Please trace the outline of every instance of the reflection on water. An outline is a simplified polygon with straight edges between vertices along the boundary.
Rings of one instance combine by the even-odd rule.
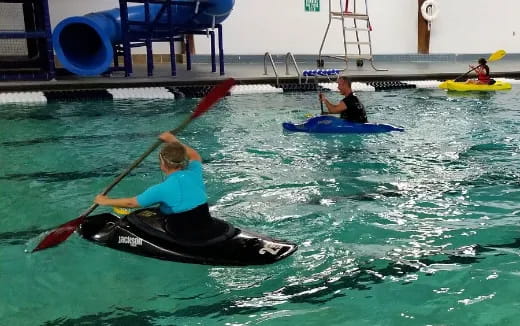
[[[420,89],[358,94],[367,108],[370,121],[405,126],[406,132],[375,135],[313,135],[282,132],[281,122],[303,120],[306,113],[318,111],[315,94],[244,95],[227,98],[191,125],[180,137],[202,153],[211,213],[245,229],[299,243],[299,250],[291,257],[275,265],[238,268],[186,265],[140,257],[93,245],[74,236],[59,247],[33,255],[24,253],[44,230],[70,220],[91,204],[92,198],[154,141],[158,131],[171,129],[188,115],[195,100],[118,102],[54,103],[47,106],[15,107],[0,110],[0,159],[0,189],[2,196],[0,227],[0,296],[9,302],[0,306],[0,313],[9,324],[77,325],[81,324],[170,325],[184,324],[223,325],[280,324],[371,325],[442,324],[505,325],[517,315],[516,300],[520,241],[517,232],[520,191],[520,115],[515,111],[520,92],[457,96],[441,91]],[[154,154],[113,190],[115,196],[134,195],[163,178],[157,169],[157,158]]]

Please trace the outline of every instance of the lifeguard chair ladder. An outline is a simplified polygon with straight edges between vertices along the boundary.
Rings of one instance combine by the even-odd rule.
[[[368,11],[367,0],[364,0],[364,8],[357,8],[357,2],[362,0],[353,0],[353,12],[348,11],[348,0],[345,0],[345,7],[343,4],[343,0],[339,0],[339,7],[340,11],[334,11],[332,5],[332,0],[329,0],[329,20],[320,48],[317,63],[318,68],[324,67],[323,57],[328,57],[342,60],[347,64],[350,59],[355,59],[358,66],[363,66],[363,60],[369,60],[374,70],[379,71],[385,71],[388,69],[379,69],[374,66],[371,42],[371,26]],[[344,55],[323,55],[323,49],[331,24],[332,20],[337,20],[341,21],[344,47]],[[354,45],[357,49],[357,53],[350,53],[349,51]],[[362,40],[360,36],[360,32],[362,33],[366,32],[366,38]],[[347,41],[347,37],[351,37],[355,36],[355,41]],[[352,22],[347,27],[347,21]]]

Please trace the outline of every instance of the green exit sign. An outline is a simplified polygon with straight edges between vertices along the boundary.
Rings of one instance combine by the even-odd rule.
[[[305,11],[308,12],[319,12],[320,10],[320,0],[304,0]]]

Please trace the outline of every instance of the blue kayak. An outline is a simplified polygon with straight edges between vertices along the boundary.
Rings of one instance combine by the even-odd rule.
[[[387,124],[363,123],[350,122],[336,117],[323,115],[325,116],[319,116],[313,117],[301,124],[296,124],[289,122],[284,122],[282,125],[285,130],[297,132],[320,133],[379,133],[395,131],[404,132],[403,128],[398,127]]]

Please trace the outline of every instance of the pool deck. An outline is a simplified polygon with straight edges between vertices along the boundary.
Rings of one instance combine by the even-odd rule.
[[[256,59],[246,60],[237,56],[229,58],[225,65],[225,75],[220,76],[218,64],[216,72],[211,72],[211,66],[206,58],[195,58],[191,71],[186,71],[186,64],[177,64],[177,76],[172,77],[169,63],[155,64],[154,77],[147,77],[145,65],[134,64],[134,73],[129,77],[124,77],[123,72],[116,72],[108,77],[80,77],[72,75],[58,74],[55,80],[47,81],[0,81],[0,92],[12,92],[95,89],[172,86],[183,85],[212,85],[221,80],[231,77],[235,78],[240,84],[273,84],[277,82],[272,66],[268,62],[267,69],[267,75],[264,74],[264,64],[261,56],[256,56]],[[357,67],[354,62],[349,63],[347,69],[342,72],[350,77],[354,81],[366,82],[370,81],[407,80],[441,80],[452,79],[468,71],[468,65],[476,63],[476,59],[470,60],[460,58],[456,60],[415,61],[405,57],[401,60],[394,58],[390,60],[374,60],[375,67],[389,69],[385,71],[375,71],[367,60],[362,67]],[[489,64],[493,78],[520,78],[520,58],[515,55]],[[298,83],[298,77],[293,64],[289,65],[289,75],[286,75],[285,56],[273,56],[280,83]],[[300,71],[317,69],[315,61],[309,58],[300,60],[297,56],[297,63]],[[325,69],[345,69],[345,63],[336,60],[325,60]],[[319,76],[317,80],[322,81],[334,80],[334,77]],[[309,77],[309,81],[314,81],[316,77]],[[306,77],[302,77],[304,82]]]

